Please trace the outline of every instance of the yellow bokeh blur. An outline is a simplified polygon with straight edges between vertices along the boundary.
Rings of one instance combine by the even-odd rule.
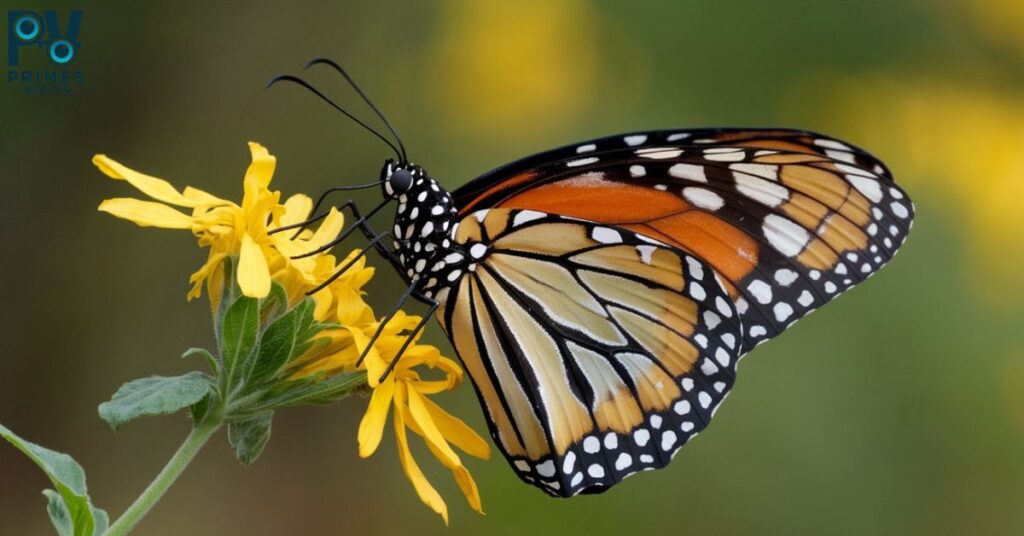
[[[588,108],[588,96],[597,80],[600,63],[597,47],[597,13],[586,0],[533,0],[518,2],[481,2],[470,0],[448,0],[441,11],[438,40],[429,54],[429,62],[442,84],[438,91],[442,105],[453,112],[447,115],[453,128],[463,130],[473,135],[505,140],[529,138],[554,117],[563,125]]]
[[[975,30],[979,36],[983,37],[992,42],[1016,49],[1017,53],[1024,57],[1024,3],[1020,0],[963,0],[968,14],[973,21]]]
[[[839,131],[849,132],[853,140],[868,140],[912,195],[919,192],[927,196],[941,196],[942,204],[919,210],[923,219],[933,219],[953,228],[962,227],[959,233],[966,241],[969,282],[986,303],[997,306],[1012,306],[1024,299],[1024,226],[1019,207],[1024,195],[1024,96],[991,85],[967,84],[937,76],[914,76],[880,73],[875,75],[838,77],[826,80],[818,78],[806,84],[817,87],[800,91],[826,92],[825,112]],[[950,260],[956,258],[951,249]]]

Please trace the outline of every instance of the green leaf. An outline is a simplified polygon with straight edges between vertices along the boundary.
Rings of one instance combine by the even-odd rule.
[[[248,465],[254,462],[262,452],[270,437],[273,413],[269,412],[245,421],[228,424],[228,437],[237,458],[241,463]]]
[[[106,530],[107,516],[104,511],[94,508],[88,496],[84,471],[80,465],[68,455],[48,449],[22,439],[4,426],[0,424],[0,435],[33,461],[46,473],[57,491],[47,490],[43,492],[48,500],[48,510],[59,535],[94,536],[100,534],[101,530]]]
[[[74,536],[74,528],[72,519],[63,498],[55,491],[50,489],[46,489],[42,492],[48,501],[47,510],[50,518],[59,536]]]
[[[182,354],[181,358],[190,358],[196,356],[204,358],[210,367],[214,375],[219,375],[219,364],[210,351],[204,348],[193,347],[188,349]]]
[[[269,325],[261,336],[258,352],[249,375],[249,382],[253,385],[259,385],[266,380],[273,377],[282,367],[308,346],[300,329],[309,330],[308,326],[313,322],[313,313],[314,307],[312,301],[308,298]]]
[[[195,371],[184,375],[175,377],[167,377],[155,376],[134,380],[121,386],[114,395],[111,400],[100,405],[98,409],[100,417],[116,429],[122,424],[138,417],[169,414],[190,406],[202,400],[211,390],[211,381],[208,375]]]
[[[228,396],[232,387],[237,384],[254,353],[256,348],[259,334],[259,303],[257,299],[241,296],[228,309],[224,316],[219,339],[221,341],[220,354],[223,364],[222,381],[224,396]]]
[[[297,336],[297,340],[302,341],[308,340],[327,327],[327,325],[316,322],[313,315],[315,308],[315,303],[312,298],[307,297],[303,301],[296,305],[295,309],[298,310],[298,322],[296,328]]]
[[[216,407],[216,403],[218,399],[217,393],[212,389],[209,393],[200,400],[190,406],[190,413],[195,426],[202,424],[210,417]]]
[[[234,259],[231,257],[226,257],[223,263],[223,287],[218,305],[218,309],[214,316],[215,332],[218,338],[218,347],[220,344],[220,335],[224,317],[228,309],[236,300],[241,294],[241,290],[237,285],[235,280]]]
[[[320,375],[316,375],[306,378],[281,384],[268,393],[266,397],[259,402],[254,409],[269,409],[305,405],[326,405],[331,404],[354,392],[366,384],[366,372],[361,371],[352,373],[339,375],[325,379]]]
[[[94,522],[94,527],[93,536],[100,536],[108,530],[109,526],[109,516],[104,510],[93,507],[95,506],[90,505],[93,514]]]
[[[267,297],[262,299],[260,305],[260,323],[265,326],[276,320],[286,312],[288,308],[288,299],[287,294],[283,286],[276,281],[272,281],[271,290]]]

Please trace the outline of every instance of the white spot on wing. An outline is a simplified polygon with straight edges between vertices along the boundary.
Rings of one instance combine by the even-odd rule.
[[[778,165],[751,163],[734,163],[729,166],[731,170],[737,171],[758,177],[768,180],[774,181],[778,180]]]
[[[668,171],[670,175],[677,178],[684,179],[707,183],[708,181],[705,174],[705,169],[703,165],[690,164],[684,163],[677,163],[670,167]]]
[[[653,245],[637,245],[636,248],[640,256],[642,263],[650,265],[651,263],[653,254],[656,249]]]
[[[592,231],[592,238],[596,241],[606,244],[620,243],[622,240],[621,234],[616,230],[606,227],[595,227]]]
[[[743,151],[739,149],[728,147],[724,148],[710,148],[704,150],[704,158],[711,161],[730,162],[737,162],[741,161],[746,157]]]
[[[683,195],[691,204],[704,209],[712,211],[716,211],[726,204],[723,199],[716,193],[708,189],[695,187],[688,187],[683,190]]]
[[[656,159],[668,159],[677,157],[683,153],[681,149],[666,147],[654,147],[635,150],[635,154],[643,158]]]
[[[742,194],[763,204],[772,207],[776,207],[789,197],[789,190],[780,184],[764,180],[742,172],[733,172],[737,190]]]
[[[784,286],[788,286],[797,279],[798,275],[795,271],[788,269],[783,268],[776,271],[775,274],[775,279],[780,285]]]
[[[777,302],[773,308],[773,310],[775,317],[778,322],[782,322],[789,318],[792,315],[793,311],[792,307],[787,303],[783,302]]]
[[[537,219],[543,218],[545,214],[541,212],[527,210],[523,210],[516,214],[513,219],[513,226],[516,227]]]
[[[883,195],[881,189],[877,180],[856,175],[846,175],[847,180],[862,194],[874,203],[881,202]]]
[[[600,158],[594,157],[588,157],[570,161],[566,163],[566,167],[576,167],[598,162]]]
[[[536,468],[537,473],[543,477],[550,477],[554,476],[556,470],[553,460],[549,460],[537,465]]]
[[[769,304],[772,300],[772,291],[770,285],[761,280],[754,280],[747,287],[752,296],[761,304]]]
[[[635,146],[639,145],[643,143],[647,140],[647,135],[631,135],[625,137],[624,140],[625,143],[630,146]]]
[[[905,205],[899,202],[892,202],[891,207],[893,214],[902,219],[905,219],[910,215]]]
[[[819,139],[814,139],[814,144],[821,147],[844,150],[850,150],[850,147],[840,142],[834,140],[828,139]]]
[[[788,257],[793,257],[800,253],[806,245],[810,237],[808,231],[798,224],[787,218],[774,214],[770,214],[765,217],[762,229],[766,238],[773,247],[782,254]]]

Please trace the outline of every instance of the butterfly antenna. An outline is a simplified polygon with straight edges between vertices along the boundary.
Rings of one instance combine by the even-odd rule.
[[[341,107],[321,92],[304,80],[300,78],[290,75],[279,75],[268,82],[267,88],[271,87],[275,84],[282,81],[290,82],[302,86],[326,102],[331,106],[386,143],[395,153],[399,158],[405,161],[404,150],[400,151],[394,144],[377,131]]]
[[[328,65],[344,77],[352,87],[383,122],[387,128],[395,138],[401,150],[401,158],[403,163],[407,163],[406,150],[402,141],[396,130],[390,122],[377,106],[375,106],[365,93],[361,89],[347,72],[347,71],[334,61],[329,58],[315,58],[306,64],[305,69],[309,69],[312,65],[323,64]]]

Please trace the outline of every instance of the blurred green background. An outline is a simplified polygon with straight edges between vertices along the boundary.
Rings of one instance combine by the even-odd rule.
[[[1024,524],[1024,217],[1024,4],[1018,0],[635,2],[568,0],[528,2],[397,2],[388,0],[308,3],[110,2],[87,6],[24,0],[7,8],[85,10],[77,66],[87,80],[70,96],[24,96],[11,84],[0,88],[2,208],[0,216],[0,421],[31,440],[71,454],[86,467],[93,500],[117,516],[147,484],[188,432],[186,416],[136,421],[114,434],[94,411],[123,382],[143,375],[180,373],[197,365],[177,358],[184,348],[212,344],[206,303],[185,301],[187,277],[205,258],[187,233],[143,229],[95,211],[101,199],[136,194],[126,184],[105,179],[89,162],[100,151],[137,170],[239,200],[248,139],[264,143],[279,160],[274,186],[288,194],[375,180],[387,148],[298,88],[263,86],[275,73],[299,73],[306,59],[327,54],[347,66],[402,132],[414,160],[452,188],[493,167],[530,153],[589,137],[639,129],[690,126],[794,126],[823,131],[867,148],[886,161],[917,202],[918,221],[905,249],[885,271],[745,359],[738,386],[712,426],[665,470],[644,474],[602,495],[556,501],[519,482],[500,457],[467,461],[481,489],[486,517],[468,509],[450,477],[419,444],[416,456],[450,504],[450,528],[419,502],[399,467],[390,430],[381,451],[366,461],[356,455],[356,426],[367,401],[354,397],[333,408],[285,411],[275,420],[274,435],[263,457],[248,469],[235,462],[223,438],[215,440],[143,523],[139,534],[667,534],[1019,534]],[[48,534],[40,472],[14,449],[0,444],[0,534]],[[483,431],[482,415],[468,384],[439,401]],[[308,73],[310,80],[356,110],[359,104],[340,79],[326,70]],[[383,310],[397,294],[397,279],[383,268],[370,289],[370,302]],[[452,348],[434,325],[427,338],[449,353]]]

